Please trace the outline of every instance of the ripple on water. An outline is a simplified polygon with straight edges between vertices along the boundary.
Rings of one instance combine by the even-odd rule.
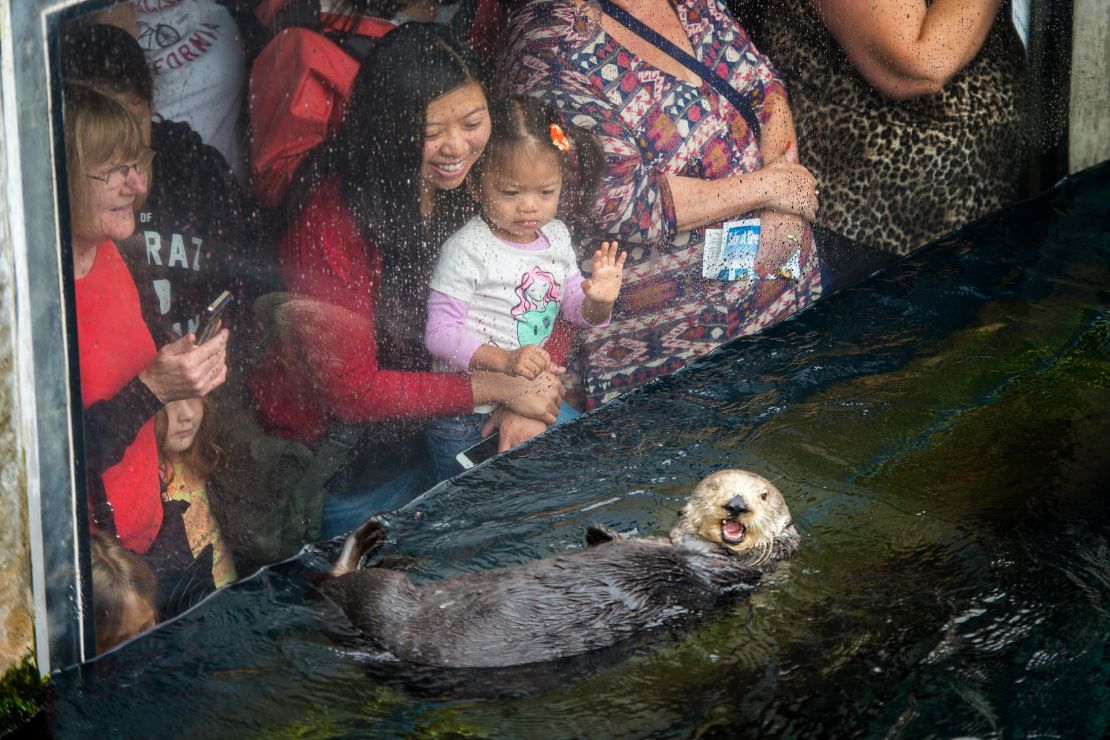
[[[90,666],[55,676],[57,728],[64,734],[297,736],[656,737],[1105,737],[1110,729],[1110,541],[1105,440],[1110,438],[1110,335],[1104,318],[1110,237],[1101,227],[1110,206],[1110,165],[1080,188],[1070,184],[999,219],[989,219],[754,338],[741,340],[644,389],[439,487],[407,509],[382,516],[391,534],[382,554],[407,557],[414,577],[425,580],[516,563],[579,547],[587,524],[646,534],[666,531],[692,485],[716,468],[740,466],[765,474],[783,490],[804,538],[802,551],[749,599],[712,618],[646,634],[616,654],[509,674],[457,678],[440,671],[399,673],[313,595],[312,580],[335,554],[336,542],[310,549],[301,558],[226,589],[190,613]],[[515,696],[467,695],[482,688]]]

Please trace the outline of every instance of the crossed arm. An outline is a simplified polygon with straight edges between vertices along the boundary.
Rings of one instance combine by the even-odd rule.
[[[1000,8],[1001,0],[936,0],[929,6],[922,0],[811,0],[815,10],[862,77],[887,97],[904,100],[936,93],[974,59],[985,41]]]

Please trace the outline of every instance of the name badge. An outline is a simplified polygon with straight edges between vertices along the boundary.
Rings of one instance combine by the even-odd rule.
[[[761,232],[759,218],[726,222],[721,229],[707,229],[704,236],[702,274],[704,278],[731,282],[750,281],[760,278],[771,279],[797,279],[800,274],[800,248],[794,252],[787,261],[772,273],[761,275],[757,273],[755,261],[760,244]]]
[[[760,219],[745,219],[738,221],[726,222],[721,229],[707,229],[705,233],[703,257],[703,278],[726,281],[750,281],[756,278],[755,259],[759,247],[760,231]]]

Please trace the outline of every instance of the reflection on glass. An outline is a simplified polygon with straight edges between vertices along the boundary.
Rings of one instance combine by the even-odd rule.
[[[193,336],[213,295],[226,288],[246,298],[247,275],[234,276],[233,262],[247,250],[256,217],[220,155],[206,146],[184,125],[153,119],[153,80],[142,51],[133,37],[116,26],[74,24],[64,28],[61,49],[78,337],[85,430],[89,512],[94,535],[93,570],[114,562],[116,578],[93,583],[99,650],[124,639],[153,620],[172,617],[236,576],[236,566],[209,501],[207,479],[221,457],[216,416],[203,420],[204,397],[226,383],[229,332],[225,327],[202,345]],[[153,574],[153,589],[141,588],[143,567]],[[109,537],[120,549],[106,547]]]
[[[151,386],[149,370],[158,364],[154,342],[142,318],[135,286],[113,240],[127,238],[135,228],[134,205],[147,191],[146,180],[136,168],[129,168],[127,177],[112,187],[107,174],[123,165],[138,161],[144,150],[141,128],[123,105],[86,85],[71,84],[65,88],[65,137],[70,200],[71,240],[82,400],[85,410],[85,458],[90,518],[96,533],[115,538],[121,549],[140,555],[150,550],[163,520],[157,473],[157,454],[152,418],[161,403]],[[137,619],[130,608],[131,597],[120,597],[115,610],[98,616],[106,642],[118,638],[122,629]],[[114,548],[97,548],[100,565],[109,560],[127,564],[132,556],[112,558]],[[153,379],[153,386],[162,390],[165,385]]]
[[[846,136],[806,125],[806,82],[786,73],[790,59],[751,45],[746,29],[713,3],[703,20],[713,32],[685,40],[701,54],[723,49],[720,68],[741,93],[731,106],[692,72],[610,24],[609,10],[591,2],[585,11],[528,4],[502,30],[517,43],[487,46],[484,60],[454,30],[476,39],[472,7],[460,2],[454,29],[408,17],[451,18],[438,3],[327,2],[329,36],[281,17],[261,18],[272,34],[251,68],[236,40],[212,28],[215,15],[235,27],[216,0],[199,0],[154,10],[139,2],[63,28],[61,43],[75,292],[99,651],[181,611],[257,566],[296,554],[304,543],[344,533],[377,512],[401,507],[442,479],[459,473],[458,452],[499,427],[500,448],[512,446],[579,412],[561,403],[595,407],[740,335],[764,329],[808,305],[846,274],[866,274],[876,255],[850,249],[838,271],[824,232],[809,227],[840,204],[865,224],[864,243],[895,227],[887,216],[863,216],[838,187],[823,185],[814,153],[827,145],[837,168],[846,169]],[[610,308],[580,323],[579,338],[556,304],[598,244],[616,239],[629,254],[620,289],[586,297]],[[759,221],[756,279],[723,281],[703,276],[703,229],[749,216]],[[430,314],[469,328],[477,321],[481,284],[520,287],[511,305],[486,312],[505,324],[433,346]],[[543,126],[490,136],[507,91],[545,100]],[[502,260],[503,250],[537,242],[558,221],[562,270]],[[776,32],[782,44],[817,33],[836,36],[835,22],[788,9]],[[1005,78],[1005,131],[987,137],[1010,154],[989,157],[1010,178],[1017,162],[1010,77]],[[990,12],[979,24],[978,48],[1013,53],[1005,18]],[[966,202],[954,185],[989,180],[981,167],[971,175],[922,177],[944,205]],[[583,73],[567,61],[601,38],[614,61]],[[676,39],[702,3],[659,1]],[[445,245],[473,222],[485,223],[484,241],[458,259]],[[984,209],[941,222],[917,196],[900,213],[944,230]],[[247,69],[251,69],[251,157],[242,139],[238,112]],[[225,290],[231,297],[214,337],[198,344],[208,308]],[[519,218],[514,210],[530,188],[548,197],[547,210]],[[587,191],[599,179],[598,195],[572,220],[567,198]],[[596,137],[599,176],[591,176],[581,136]],[[910,184],[885,170],[874,186],[884,194]],[[487,87],[483,62],[499,64],[501,90]],[[614,268],[615,253],[604,258],[586,292]],[[551,33],[552,18],[566,16],[565,35]],[[221,105],[182,101],[201,91]],[[224,75],[200,73],[218,58]],[[897,141],[884,155],[905,159]],[[885,198],[859,190],[871,207]],[[976,157],[955,158],[975,170]]]

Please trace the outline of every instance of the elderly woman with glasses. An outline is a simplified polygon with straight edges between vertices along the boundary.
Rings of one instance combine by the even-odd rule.
[[[147,552],[162,526],[162,511],[153,420],[157,410],[170,401],[203,396],[225,381],[227,333],[225,329],[200,346],[192,333],[158,350],[141,315],[136,287],[114,243],[131,235],[135,228],[134,206],[147,190],[146,175],[154,154],[144,146],[139,124],[122,104],[88,85],[68,84],[64,93],[65,136],[81,392],[85,425],[86,476],[93,527],[115,533],[126,548],[139,553]]]

